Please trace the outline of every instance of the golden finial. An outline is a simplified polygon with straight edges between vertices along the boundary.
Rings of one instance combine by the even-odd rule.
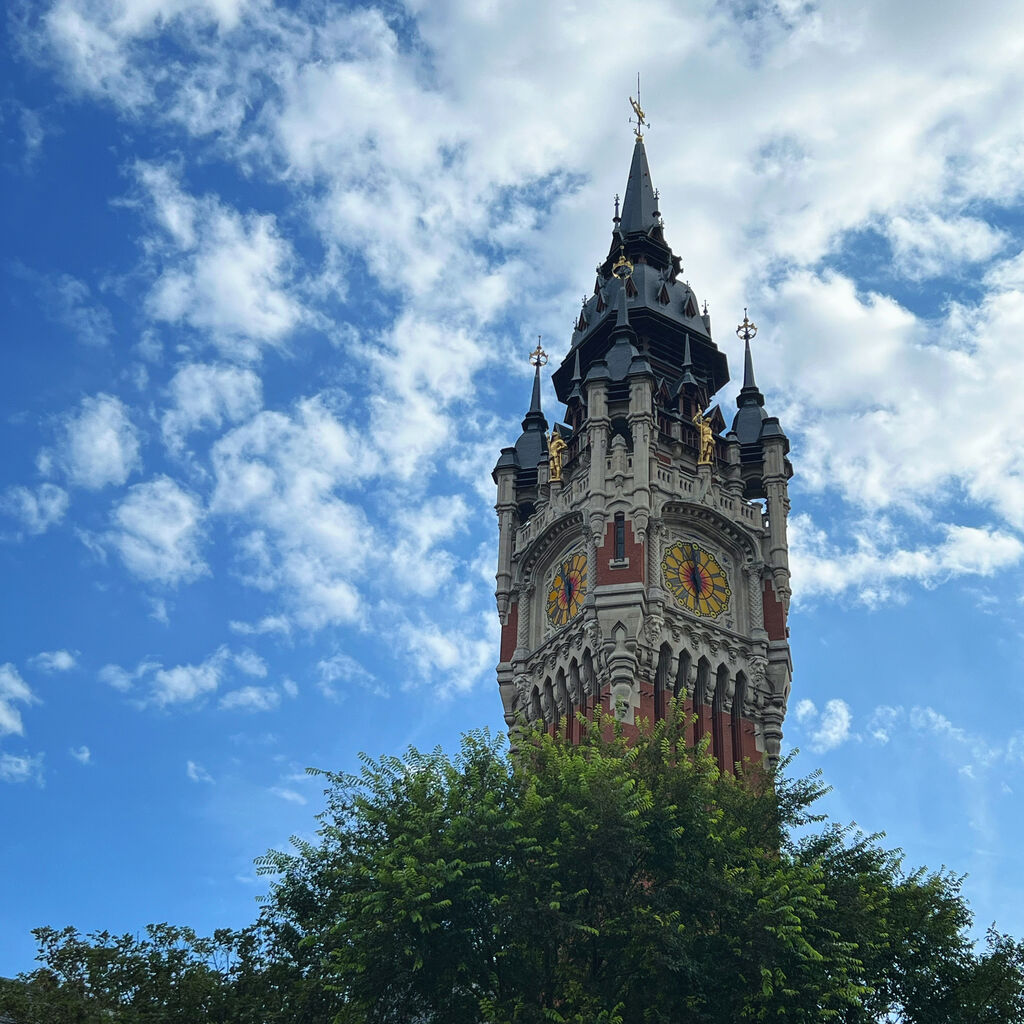
[[[620,246],[620,256],[612,268],[612,274],[621,280],[624,280],[632,275],[634,267],[633,263],[626,258],[624,252],[624,246]]]
[[[548,363],[548,357],[541,347],[541,342],[542,336],[538,334],[538,343],[536,349],[530,354],[529,359],[530,364],[538,369]]]
[[[637,80],[637,98],[628,97],[635,116],[636,120],[630,119],[630,123],[635,123],[634,134],[639,141],[643,141],[642,127],[650,127],[640,103],[640,75],[638,71]]]
[[[738,337],[748,343],[757,335],[757,328],[755,324],[748,319],[746,306],[744,309],[744,319],[742,323],[737,326],[736,333]]]

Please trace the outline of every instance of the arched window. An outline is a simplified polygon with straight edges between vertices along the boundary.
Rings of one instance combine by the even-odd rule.
[[[545,722],[549,725],[557,721],[558,717],[558,711],[555,701],[553,685],[549,676],[544,683],[544,689],[542,705],[545,711]]]
[[[619,561],[625,561],[625,515],[621,512],[617,512],[614,517],[614,560]]]
[[[666,697],[672,654],[671,649],[668,643],[663,643],[660,649],[654,683],[654,718],[656,722],[664,719],[666,712]]]
[[[565,672],[560,667],[556,673],[554,688],[555,716],[557,720],[563,721],[566,727],[566,738],[569,738],[568,724],[571,719],[571,710],[568,704]]]
[[[737,674],[733,697],[731,713],[732,741],[732,756],[737,765],[737,772],[741,771],[743,756],[743,720],[742,715],[747,685],[747,681],[743,671]]]
[[[729,682],[729,671],[725,665],[720,665],[717,671],[712,703],[712,749],[722,771],[727,772],[732,770],[731,744],[726,740],[731,740],[731,732],[728,728],[725,713],[725,707]]]
[[[711,677],[711,668],[710,663],[706,657],[701,657],[698,662],[696,679],[693,696],[693,710],[695,718],[694,727],[694,745],[698,744],[705,734],[708,717],[706,703]]]
[[[679,700],[685,700],[689,694],[689,679],[691,670],[692,660],[691,656],[687,650],[683,650],[679,657],[677,671],[673,688],[673,697]]]
[[[530,714],[531,722],[535,723],[543,720],[543,715],[541,705],[540,693],[536,685],[531,692],[530,705]]]
[[[581,697],[581,710],[583,714],[589,717],[590,713],[597,703],[597,685],[591,652],[587,648],[583,654],[583,663]]]

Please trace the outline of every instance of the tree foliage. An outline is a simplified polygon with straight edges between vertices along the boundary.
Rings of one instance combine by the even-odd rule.
[[[823,791],[817,777],[793,782],[748,765],[741,780],[721,776],[704,750],[685,750],[681,714],[628,743],[601,722],[577,748],[541,733],[525,733],[511,756],[485,734],[469,734],[454,758],[437,751],[365,761],[358,776],[322,773],[329,787],[316,843],[295,841],[291,852],[271,852],[256,863],[274,878],[260,921],[250,929],[200,939],[186,929],[155,928],[142,940],[40,930],[42,969],[0,988],[0,1007],[18,1024],[107,1021],[338,1022],[342,1024],[477,1024],[802,1021],[1010,1024],[1024,1020],[1024,946],[993,931],[983,952],[969,939],[970,914],[954,874],[904,870],[899,853],[884,849],[876,838],[824,821],[813,808]]]

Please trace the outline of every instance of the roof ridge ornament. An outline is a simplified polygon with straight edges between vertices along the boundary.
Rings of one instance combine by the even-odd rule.
[[[531,352],[529,356],[529,363],[536,368],[538,373],[540,368],[548,363],[548,356],[541,346],[542,335],[538,334],[538,341],[536,349]]]
[[[631,95],[629,100],[636,119],[630,118],[628,123],[635,124],[634,133],[638,141],[642,142],[644,137],[641,129],[645,127],[650,127],[650,123],[646,119],[646,115],[640,104],[640,74],[638,71],[637,78],[637,96],[635,100]]]
[[[624,246],[620,246],[620,254],[618,259],[611,269],[612,274],[618,279],[623,281],[632,276],[634,268],[634,264],[625,257]]]
[[[757,332],[756,324],[749,320],[747,314],[747,307],[744,307],[744,318],[742,323],[737,326],[736,333],[739,338],[748,344],[756,336]]]

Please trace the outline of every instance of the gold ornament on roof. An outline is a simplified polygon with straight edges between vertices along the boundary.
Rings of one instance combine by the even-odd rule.
[[[620,254],[618,259],[612,268],[612,274],[623,281],[633,274],[634,264],[625,257],[624,250],[624,246],[620,246]]]
[[[639,142],[643,140],[642,127],[649,127],[649,123],[646,119],[645,113],[640,104],[640,75],[638,72],[637,79],[637,98],[629,97],[629,101],[633,110],[635,117],[635,122],[631,117],[630,122],[635,124],[634,133]]]
[[[569,447],[556,428],[546,436],[549,455],[549,472],[551,481],[562,481],[562,462],[564,453]]]
[[[538,334],[538,343],[536,349],[530,354],[529,359],[530,364],[535,367],[541,367],[547,364],[548,360],[548,355],[542,350],[541,343],[542,336]]]
[[[744,307],[744,319],[742,323],[737,326],[736,333],[738,337],[746,343],[748,343],[757,335],[757,326],[747,318],[747,307]]]

